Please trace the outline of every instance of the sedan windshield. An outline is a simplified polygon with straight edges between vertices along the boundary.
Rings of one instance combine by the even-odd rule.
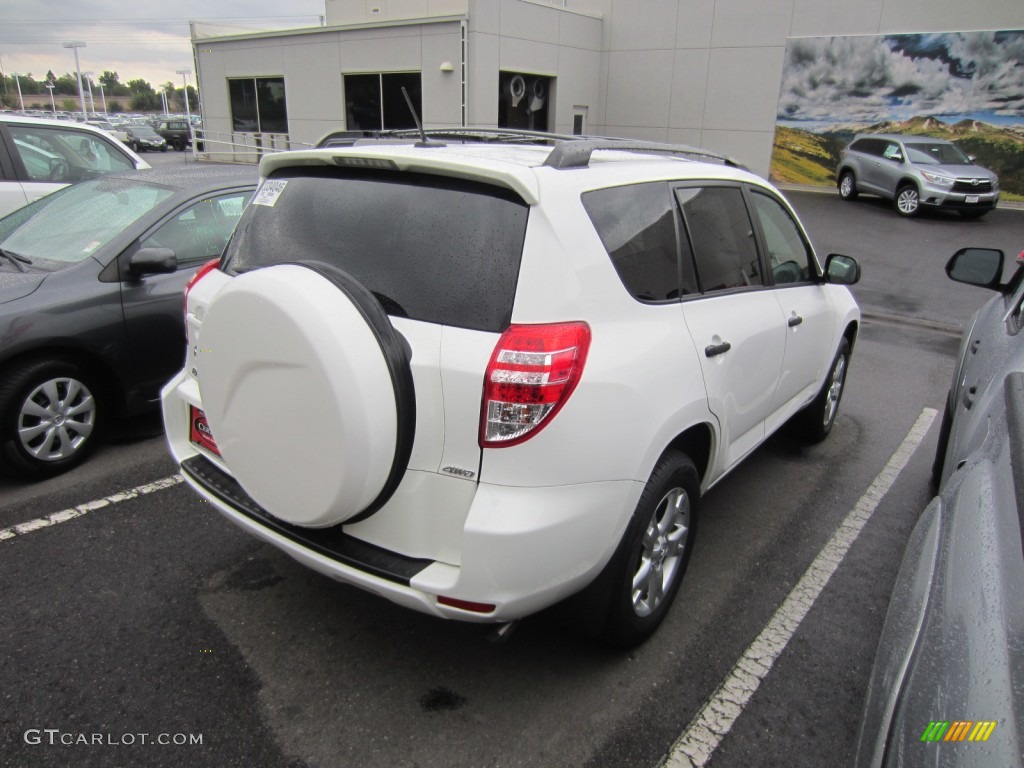
[[[40,259],[68,264],[77,263],[89,257],[173,194],[172,190],[152,184],[122,179],[102,178],[74,185],[0,241],[0,248],[34,260]]]
[[[973,162],[954,144],[916,142],[914,143],[906,143],[909,158],[912,162],[925,164],[942,165],[969,165]]]

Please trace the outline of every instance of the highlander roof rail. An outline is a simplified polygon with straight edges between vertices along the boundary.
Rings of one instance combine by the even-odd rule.
[[[712,151],[685,145],[679,145],[618,139],[589,139],[557,143],[543,165],[561,170],[588,167],[592,152],[600,150],[606,150],[683,156],[716,161],[728,166],[748,170],[745,166],[727,156]]]

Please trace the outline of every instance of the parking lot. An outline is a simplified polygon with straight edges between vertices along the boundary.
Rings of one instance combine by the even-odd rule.
[[[842,765],[852,760],[868,674],[906,536],[929,498],[927,483],[941,410],[963,326],[989,293],[949,282],[942,268],[955,249],[971,245],[1003,248],[1011,258],[1020,250],[1023,211],[1006,207],[977,222],[942,216],[902,220],[881,200],[840,201],[834,193],[788,191],[821,256],[840,251],[860,260],[864,277],[854,290],[865,316],[839,418],[828,441],[808,449],[782,434],[769,441],[705,498],[698,544],[678,601],[658,634],[634,652],[614,653],[586,643],[545,615],[524,621],[508,641],[495,644],[481,628],[430,619],[320,577],[232,527],[179,482],[155,415],[124,423],[91,461],[68,474],[32,486],[0,480],[0,569],[7,592],[0,628],[4,633],[0,762],[4,765],[277,766],[628,766],[685,765],[682,755],[706,751],[712,767]],[[152,165],[193,162],[187,152],[145,155]],[[829,543],[828,568],[803,577]],[[711,738],[700,725],[712,717],[723,736]]]

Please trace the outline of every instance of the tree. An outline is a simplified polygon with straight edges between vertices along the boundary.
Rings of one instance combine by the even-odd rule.
[[[64,94],[78,95],[78,88],[76,76],[66,73],[53,81],[55,85],[55,93]]]
[[[107,70],[105,70],[99,78],[99,82],[103,84],[106,89],[113,90],[116,86],[120,85],[118,73]]]

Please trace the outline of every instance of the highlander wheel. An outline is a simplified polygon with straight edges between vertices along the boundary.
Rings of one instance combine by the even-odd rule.
[[[4,383],[0,391],[0,423],[2,427],[0,460],[9,473],[18,476],[39,479],[64,472],[82,462],[94,444],[98,423],[99,407],[94,386],[84,371],[75,364],[59,361],[37,361],[23,364],[4,373]]]
[[[895,201],[895,206],[899,214],[905,217],[913,217],[918,215],[920,211],[920,196],[916,187],[912,184],[906,184],[898,189]]]
[[[641,496],[619,548],[608,567],[612,570],[612,586],[603,638],[618,648],[635,646],[648,637],[662,622],[678,592],[693,547],[700,489],[698,473],[690,458],[677,451],[669,451],[658,462]]]
[[[269,513],[293,525],[315,528],[362,520],[384,505],[406,473],[415,429],[415,398],[407,343],[396,331],[376,298],[353,278],[335,267],[315,261],[266,267],[238,275],[211,301],[199,332],[197,365],[204,411],[228,469],[250,496]]]
[[[840,178],[838,186],[840,197],[844,200],[853,200],[858,197],[858,193],[853,174],[849,171],[844,171]]]

